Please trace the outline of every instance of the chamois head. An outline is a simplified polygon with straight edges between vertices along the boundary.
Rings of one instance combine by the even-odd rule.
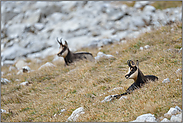
[[[138,67],[139,63],[137,59],[136,61],[136,65],[132,60],[128,60],[127,63],[129,67],[129,71],[126,73],[125,78],[128,79],[132,79],[136,80],[138,75],[138,69],[139,71]]]
[[[59,51],[57,54],[59,57],[64,57],[64,59],[67,55],[69,50],[68,45],[66,40],[64,46],[62,43],[62,37],[59,42],[58,38],[57,37],[58,44],[59,43],[60,44]]]

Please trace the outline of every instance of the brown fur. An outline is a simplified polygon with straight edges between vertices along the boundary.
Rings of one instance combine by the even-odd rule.
[[[57,55],[60,57],[63,57],[65,62],[65,65],[68,65],[76,61],[81,60],[85,60],[94,61],[93,55],[91,53],[87,52],[79,52],[75,53],[71,52],[66,41],[65,40],[65,45],[62,44],[62,42],[58,41],[58,38],[57,40],[60,45],[60,50]]]

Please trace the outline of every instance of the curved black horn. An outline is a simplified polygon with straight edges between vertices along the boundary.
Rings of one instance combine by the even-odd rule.
[[[135,64],[132,60],[128,60],[127,63],[129,67],[134,67],[135,65]]]
[[[61,45],[62,45],[62,41],[61,40],[59,41],[57,36],[57,42]],[[61,37],[61,39],[62,39],[62,38]]]
[[[128,60],[127,63],[129,67],[131,66],[130,61],[132,60]]]
[[[67,41],[65,39],[65,45],[68,45]]]

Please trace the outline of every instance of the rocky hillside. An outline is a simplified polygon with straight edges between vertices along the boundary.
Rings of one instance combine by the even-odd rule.
[[[159,3],[146,1],[140,2],[82,2],[65,2],[2,2],[1,43],[1,122],[131,122],[182,122],[182,21],[181,7],[176,4],[176,7],[171,1],[171,5],[167,2],[161,7]],[[119,99],[110,99],[111,95],[123,93],[134,81],[125,78],[125,74],[128,70],[127,59],[135,60],[139,59],[139,69],[146,75],[154,75],[158,76],[159,80],[155,82],[150,82],[139,89],[135,90],[132,94],[124,96]],[[67,40],[72,51],[81,50],[91,52],[95,58],[95,62],[83,61],[77,62],[65,68],[63,60],[55,55],[58,51],[57,37],[61,37]],[[165,5],[173,8],[164,8]]]
[[[169,122],[182,122],[182,23],[174,23],[176,24],[166,26],[142,35],[138,38],[134,39],[129,39],[125,42],[114,43],[114,44],[103,46],[102,48],[84,49],[83,50],[91,52],[95,57],[95,62],[83,61],[77,62],[64,68],[64,63],[60,59],[54,60],[55,55],[47,57],[38,63],[38,61],[29,59],[25,60],[19,60],[14,66],[5,66],[1,67],[1,121],[4,122],[65,122],[69,121],[86,122],[127,122],[131,121],[142,122]],[[155,82],[150,82],[141,88],[128,95],[116,100],[112,100],[108,97],[111,95],[123,93],[133,82],[133,80],[128,80],[124,77],[128,69],[127,60],[130,59],[134,60],[138,59],[140,63],[140,69],[145,75],[150,74],[158,76],[159,80]]]
[[[1,29],[1,65],[10,64],[14,64],[18,58],[24,58],[44,58],[47,56],[55,54],[58,50],[58,45],[56,41],[56,37],[61,37],[67,40],[70,48],[74,51],[79,50],[84,47],[98,47],[115,42],[119,42],[125,40],[129,38],[135,38],[140,34],[155,28],[169,24],[177,21],[181,21],[182,17],[182,7],[172,8],[168,8],[163,10],[157,9],[153,6],[152,7],[153,2],[145,1],[139,2],[135,2],[133,6],[126,5],[133,2],[126,2],[127,4],[111,2],[109,1],[91,2],[93,1],[80,1],[44,2],[9,2],[11,1],[6,2],[2,1],[1,16],[2,14]]]

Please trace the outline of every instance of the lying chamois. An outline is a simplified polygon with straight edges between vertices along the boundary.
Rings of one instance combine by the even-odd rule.
[[[147,83],[148,80],[153,81],[159,80],[157,79],[159,78],[153,75],[144,75],[139,68],[139,63],[137,59],[136,64],[135,66],[135,64],[132,60],[128,60],[127,63],[129,67],[129,71],[128,72],[125,76],[126,79],[133,79],[134,81],[134,83],[125,91],[127,92],[118,95],[114,95],[115,98],[119,99],[121,96],[129,94],[134,90],[138,88],[139,88],[146,83]]]
[[[62,37],[59,42],[58,37],[57,39],[58,43],[60,44],[60,48],[59,48],[60,50],[57,55],[60,57],[63,57],[65,62],[65,65],[69,65],[69,64],[74,62],[75,61],[80,60],[84,60],[84,59],[92,61],[94,61],[93,55],[91,53],[87,52],[80,52],[74,53],[70,51],[66,40],[64,46],[62,43]]]

